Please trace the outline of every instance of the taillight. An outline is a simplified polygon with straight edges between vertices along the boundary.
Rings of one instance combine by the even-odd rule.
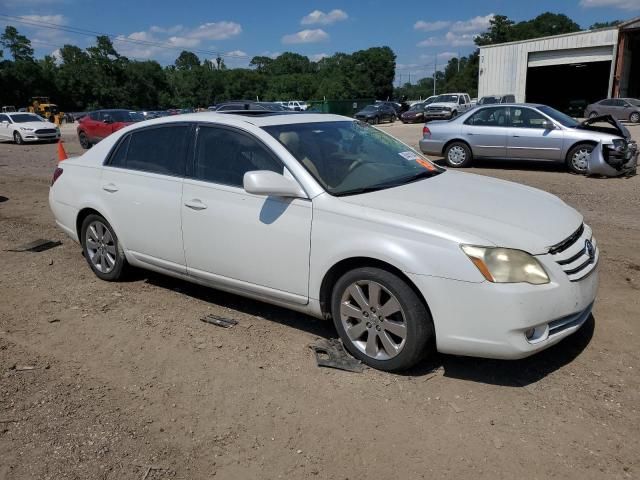
[[[53,186],[53,185],[56,181],[62,174],[63,173],[63,169],[59,167],[57,167],[54,172],[53,175],[51,182],[51,186]]]
[[[423,128],[423,137],[430,136],[431,136],[431,133],[428,127],[425,125]]]

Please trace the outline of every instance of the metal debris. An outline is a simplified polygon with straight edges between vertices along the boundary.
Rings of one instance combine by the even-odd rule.
[[[364,365],[358,360],[348,354],[344,348],[342,343],[337,339],[322,339],[318,343],[309,346],[315,352],[316,361],[318,366],[338,369],[358,373],[364,372]]]
[[[39,239],[6,251],[13,252],[40,252],[45,251],[63,244],[62,242],[43,239]]]
[[[201,321],[207,323],[211,324],[225,328],[229,328],[238,324],[238,321],[230,318],[221,317],[213,314],[209,314],[201,318]]]

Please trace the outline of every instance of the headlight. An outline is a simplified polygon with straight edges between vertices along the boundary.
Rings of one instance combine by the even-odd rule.
[[[614,139],[612,143],[616,151],[621,152],[625,151],[627,147],[627,143],[625,140],[621,139]]]
[[[449,111],[449,113],[452,109],[449,107],[443,107],[442,110],[445,111]]]
[[[20,127],[20,130],[27,131],[34,131],[34,128],[26,127]]]
[[[461,248],[487,280],[494,283],[528,283],[536,285],[549,283],[549,277],[541,264],[531,255],[523,251],[505,248],[470,246],[472,245],[462,245]]]

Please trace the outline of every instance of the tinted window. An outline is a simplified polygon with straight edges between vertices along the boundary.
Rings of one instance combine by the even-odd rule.
[[[502,98],[502,102],[500,103],[515,103],[515,96],[513,95],[506,95]]]
[[[613,106],[620,107],[624,107],[626,104],[626,102],[620,99],[617,99],[613,100]]]
[[[511,108],[511,124],[513,127],[526,128],[543,128],[542,123],[548,120],[543,115],[529,108]]]
[[[9,117],[5,115],[0,115],[0,123],[5,122],[9,122]]]
[[[14,123],[40,122],[44,121],[43,120],[42,118],[34,114],[26,113],[22,114],[11,114],[10,116]]]
[[[126,157],[128,145],[129,145],[130,135],[128,135],[120,142],[116,149],[111,156],[108,162],[109,165],[115,167],[119,167],[126,168]]]
[[[249,135],[225,128],[201,126],[199,130],[196,151],[195,178],[216,183],[238,187],[242,187],[244,174],[251,171],[266,170],[282,174],[284,170],[282,163],[277,159],[259,142]]]
[[[100,120],[100,112],[90,112],[88,115],[91,120],[98,121]]]
[[[177,125],[140,130],[131,134],[125,162],[126,168],[130,169],[175,176],[185,176],[185,160],[190,127],[185,125]]]
[[[483,108],[468,118],[465,123],[469,125],[480,126],[500,126],[502,127],[507,126],[507,111],[506,107],[497,107],[493,108]]]
[[[606,106],[610,106],[614,105],[614,104],[613,100],[609,99],[605,99],[607,100],[602,100],[600,103],[600,105]]]

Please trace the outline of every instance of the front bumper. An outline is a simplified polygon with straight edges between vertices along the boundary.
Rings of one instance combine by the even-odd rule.
[[[437,350],[443,353],[501,359],[518,359],[532,355],[557,343],[579,329],[589,317],[597,294],[598,282],[597,267],[587,276],[578,281],[570,281],[568,277],[550,258],[541,259],[546,256],[536,257],[544,264],[551,277],[551,282],[547,285],[476,283],[459,281],[414,274],[407,274],[423,294],[430,308],[436,332]],[[531,329],[536,329],[533,338],[528,340],[524,333]]]
[[[27,132],[21,131],[20,133],[22,137],[23,141],[27,142],[32,141],[30,142],[41,141],[47,141],[56,140],[60,138],[60,133],[46,134],[40,134],[33,132]]]

